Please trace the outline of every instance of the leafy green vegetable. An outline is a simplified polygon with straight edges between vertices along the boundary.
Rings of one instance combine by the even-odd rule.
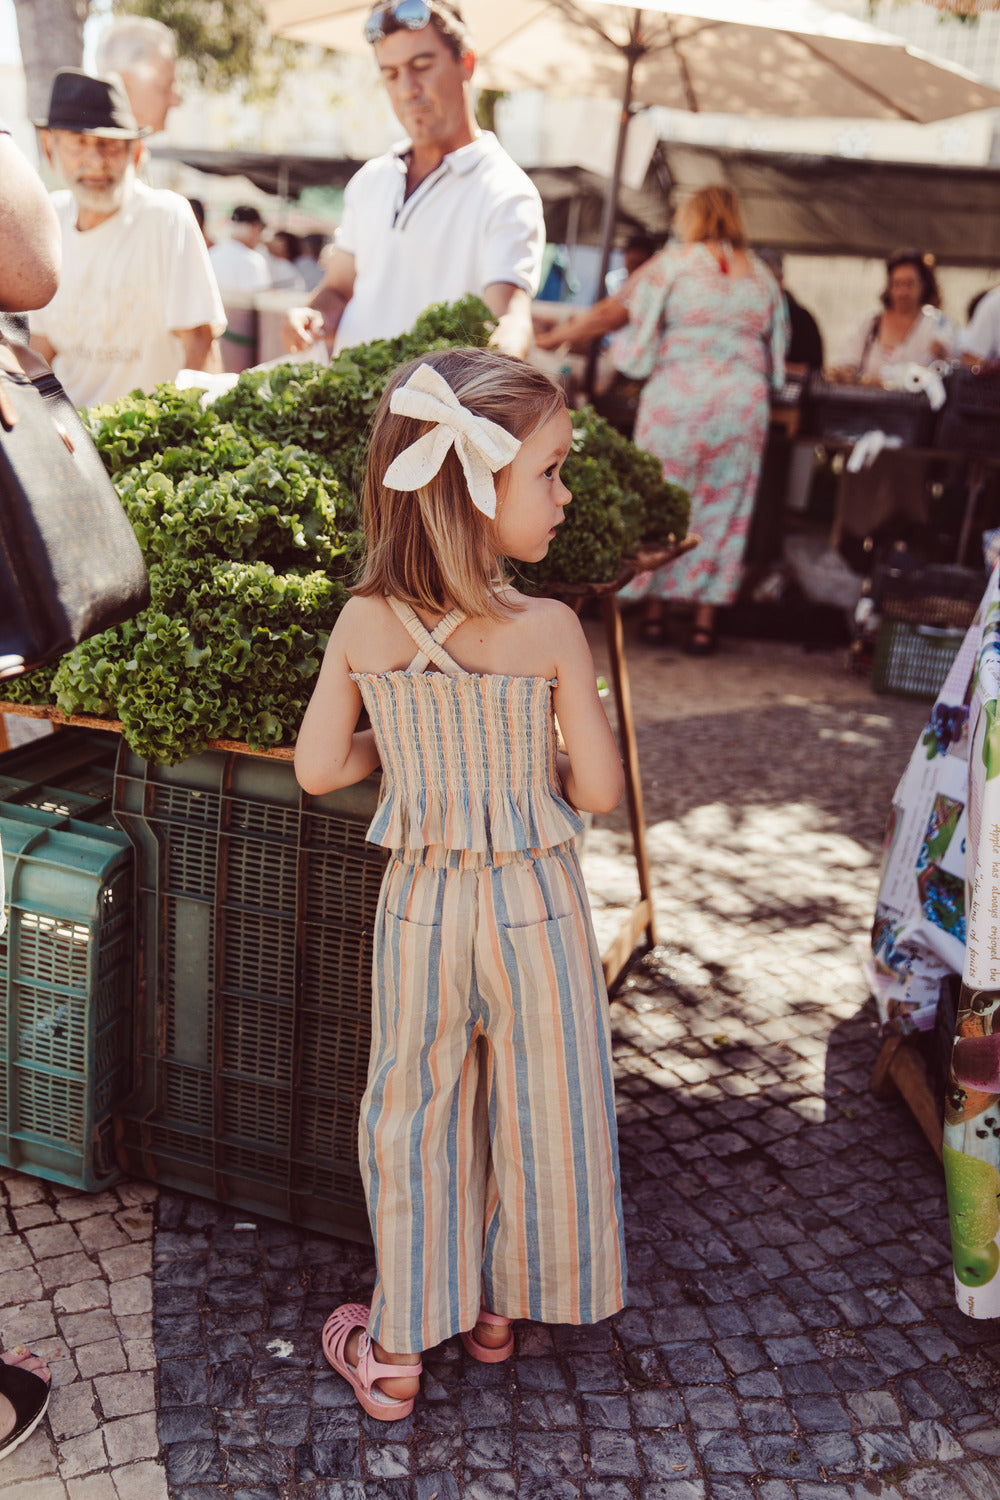
[[[179,556],[239,557],[291,565],[300,562],[326,567],[340,575],[356,554],[360,540],[353,535],[354,503],[342,504],[338,485],[325,461],[298,449],[265,448],[242,467],[213,474],[198,472],[199,449],[172,450],[173,455],[185,455],[187,462],[172,463],[169,473],[153,459],[118,474],[117,489],[147,560],[169,561]]]
[[[321,571],[293,570],[278,574],[267,562],[210,561],[207,565],[187,560],[174,564],[153,564],[150,569],[152,603],[141,615],[80,645],[60,661],[54,684],[56,703],[66,713],[118,717],[130,747],[148,759],[168,764],[202,751],[211,739],[246,740],[255,750],[279,744],[302,718],[331,628],[347,597],[344,584]]]
[[[28,672],[21,676],[0,681],[0,699],[13,703],[43,706],[52,702],[52,682],[58,663],[51,663]]]

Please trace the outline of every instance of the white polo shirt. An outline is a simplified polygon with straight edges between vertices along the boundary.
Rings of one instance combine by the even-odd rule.
[[[364,165],[346,185],[342,221],[335,235],[335,244],[355,257],[355,286],[337,331],[335,349],[405,333],[429,305],[454,301],[471,293],[479,295],[492,283],[508,283],[535,295],[539,284],[545,236],[541,202],[537,189],[490,132],[482,132],[475,140],[444,157],[439,166],[405,198],[407,141]]]

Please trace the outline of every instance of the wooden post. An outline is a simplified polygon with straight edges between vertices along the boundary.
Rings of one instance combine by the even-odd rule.
[[[650,868],[645,843],[645,822],[640,772],[622,626],[617,592],[603,594],[602,606],[624,768],[627,804],[639,885],[639,901],[630,911],[627,920],[602,956],[605,979],[610,991],[616,985],[643,935],[646,949],[653,947],[656,941],[652,901]]]
[[[913,1114],[939,1159],[942,1159],[943,1129],[937,1105],[922,1056],[914,1043],[899,1035],[892,1035],[884,1042],[869,1081],[870,1092],[877,1098],[884,1101],[901,1095]]]

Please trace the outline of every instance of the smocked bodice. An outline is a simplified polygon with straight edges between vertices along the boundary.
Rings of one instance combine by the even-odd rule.
[[[411,611],[390,601],[420,650],[409,670],[353,674],[369,715],[383,767],[382,795],[367,836],[370,841],[394,849],[442,848],[500,853],[548,848],[574,837],[583,824],[562,795],[558,780],[551,682],[543,678],[465,673],[444,650],[441,643],[463,617],[455,611],[429,633]],[[434,673],[422,670],[430,660],[442,669]]]

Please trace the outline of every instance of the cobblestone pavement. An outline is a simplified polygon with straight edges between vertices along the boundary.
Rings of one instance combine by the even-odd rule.
[[[612,1006],[632,1289],[628,1308],[609,1323],[585,1330],[520,1325],[509,1365],[479,1366],[454,1341],[428,1355],[422,1395],[411,1419],[385,1426],[367,1419],[318,1351],[318,1331],[333,1304],[366,1296],[374,1274],[369,1250],[135,1181],[94,1197],[12,1173],[0,1174],[9,1230],[0,1241],[0,1332],[7,1346],[23,1339],[52,1359],[55,1385],[49,1421],[1,1467],[3,1500],[206,1500],[219,1495],[246,1500],[790,1500],[1000,1500],[1000,1327],[967,1320],[952,1303],[943,1180],[936,1158],[903,1105],[874,1103],[866,1086],[879,1041],[854,950],[871,917],[881,828],[891,790],[922,724],[923,706],[879,698],[842,672],[838,653],[738,641],[707,667],[664,651],[632,656],[660,946],[637,966]],[[631,884],[625,817],[618,813],[590,833],[585,862],[601,932],[608,932]]]

